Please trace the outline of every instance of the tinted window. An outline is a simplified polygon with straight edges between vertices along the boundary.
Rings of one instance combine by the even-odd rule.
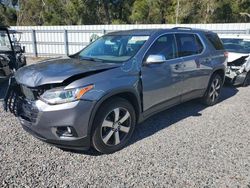
[[[147,53],[146,57],[148,57],[150,55],[164,55],[166,59],[167,60],[172,59],[176,57],[176,52],[175,39],[173,34],[167,34],[158,38],[153,44],[150,48],[148,52]]]
[[[178,56],[181,57],[193,55],[201,53],[203,50],[203,46],[198,36],[197,36],[193,34],[188,34],[182,33],[184,34],[176,34],[176,38],[178,51]]]
[[[224,48],[224,47],[220,39],[217,34],[211,33],[209,33],[205,35],[206,37],[216,50],[223,50]]]

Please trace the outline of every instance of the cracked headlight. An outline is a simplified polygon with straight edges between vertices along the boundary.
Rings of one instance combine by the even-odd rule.
[[[65,90],[64,88],[57,88],[45,91],[40,97],[43,101],[49,104],[60,104],[74,101],[78,100],[87,92],[94,88],[94,85],[87,85],[89,86],[79,88],[69,89]]]

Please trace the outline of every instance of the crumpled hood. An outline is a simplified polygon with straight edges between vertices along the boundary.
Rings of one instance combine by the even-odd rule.
[[[232,62],[244,56],[249,56],[250,54],[244,53],[230,52],[228,52],[228,62]]]
[[[97,62],[70,58],[61,58],[59,59],[55,59],[49,60],[39,63],[27,66],[20,69],[15,73],[15,78],[18,83],[25,85],[29,87],[35,87],[47,84],[61,83],[67,79],[74,76],[80,76],[84,77],[86,73],[88,75],[93,73],[102,71],[120,66],[120,64],[108,63]]]

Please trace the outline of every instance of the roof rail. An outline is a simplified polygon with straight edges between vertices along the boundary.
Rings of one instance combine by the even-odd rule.
[[[188,27],[175,27],[171,29],[179,29],[188,30],[192,30],[192,28]]]

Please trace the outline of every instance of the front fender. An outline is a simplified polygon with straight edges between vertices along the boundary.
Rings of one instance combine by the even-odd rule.
[[[92,127],[94,120],[96,114],[98,110],[103,103],[104,102],[109,99],[112,99],[112,97],[118,96],[122,94],[128,93],[133,95],[136,99],[137,104],[136,105],[138,106],[139,110],[140,111],[141,107],[139,86],[137,84],[135,88],[130,88],[122,87],[111,90],[110,90],[107,92],[97,101],[96,102],[93,109],[92,109],[90,118],[88,126],[88,133],[90,136],[92,128]],[[140,116],[141,112],[139,112],[138,116],[139,114]],[[138,118],[140,118],[139,116]]]
[[[77,80],[68,85],[65,89],[80,87],[92,84],[94,85],[94,88],[82,96],[81,100],[94,101],[95,104],[92,110],[91,115],[89,122],[88,129],[88,134],[91,134],[91,130],[94,118],[97,111],[104,101],[120,94],[128,93],[133,95],[136,99],[139,109],[141,109],[141,102],[140,98],[141,88],[139,73],[139,71],[133,71],[125,72],[121,67],[109,70],[93,75]]]
[[[115,91],[126,90],[132,90],[136,91],[139,79],[139,72],[133,71],[129,72],[125,72],[119,67],[117,68],[111,69],[106,71],[82,78],[73,82],[72,83],[65,87],[65,89],[69,89],[74,88],[86,86],[92,84],[94,85],[94,88],[82,96],[82,100],[98,101],[104,96]]]

